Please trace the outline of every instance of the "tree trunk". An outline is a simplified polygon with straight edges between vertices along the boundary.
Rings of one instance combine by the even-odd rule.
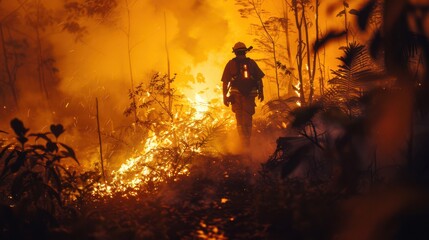
[[[309,85],[310,89],[308,101],[310,105],[312,102],[312,96],[314,92],[314,85],[313,87],[314,80],[314,76],[311,74],[313,73],[311,63],[311,51],[310,46],[309,35],[308,24],[306,14],[306,9],[304,4],[302,4],[302,17],[304,24],[305,36],[306,56],[307,60],[306,67],[307,73],[308,71]]]
[[[49,103],[49,95],[48,90],[46,85],[46,81],[44,73],[44,58],[43,53],[42,42],[40,32],[40,1],[37,1],[37,11],[35,25],[36,38],[37,52],[37,64],[38,78],[41,91],[48,101]]]
[[[172,103],[171,88],[171,75],[169,51],[168,47],[167,38],[167,28],[166,15],[164,11],[165,34],[165,46],[167,61],[167,85],[168,103],[168,107],[169,115],[172,115]]]
[[[313,53],[313,63],[312,72],[312,77],[310,80],[310,86],[309,103],[311,104],[313,100],[314,94],[314,82],[315,78],[316,70],[317,57],[318,53]],[[319,10],[320,0],[316,0],[315,13],[315,21],[316,41],[314,42],[318,42],[319,40]]]
[[[133,107],[134,111],[133,110],[135,123],[137,124],[139,121],[137,114],[137,102],[136,102],[134,86],[133,69],[131,55],[131,50],[130,40],[131,28],[131,21],[130,10],[128,2],[128,0],[125,0],[127,13],[127,18],[128,28],[126,33],[127,41],[127,50],[129,70],[130,78],[131,89],[132,95],[131,93]]]
[[[275,42],[265,25],[259,12],[254,1],[249,1],[251,4],[257,16],[264,31],[272,46],[273,54],[274,67],[275,71],[275,75],[277,90],[277,97],[280,98],[280,86],[278,76],[277,62],[276,49]]]
[[[106,179],[104,165],[103,155],[102,146],[102,141],[100,127],[99,117],[99,113],[98,98],[96,98],[96,116],[97,126],[98,136],[100,152],[100,158],[102,174],[104,182],[106,182]]]
[[[286,47],[286,51],[289,63],[289,68],[291,68],[293,64],[292,58],[291,55],[291,50],[289,32],[289,24],[288,9],[288,5],[287,0],[285,0],[286,4],[285,3],[285,8],[283,11],[285,21],[284,26],[285,31]]]
[[[285,22],[283,23],[284,25],[285,36],[286,44],[286,52],[288,60],[288,64],[287,69],[292,69],[293,64],[291,51],[291,47],[289,33],[289,25],[288,6],[287,0],[286,0],[282,3],[284,3],[283,16]],[[287,93],[289,96],[289,90],[292,89],[293,83],[293,74],[291,70],[287,70],[290,71],[289,76],[288,90]]]
[[[0,34],[2,43],[4,62],[5,70],[8,80],[6,83],[9,85],[14,101],[16,108],[19,109],[19,106],[17,92],[16,88],[15,81],[14,77],[13,77],[9,67],[9,63],[7,53],[6,43],[4,35],[3,26],[1,22],[0,24]]]
[[[343,2],[345,21],[345,25],[346,39],[346,46],[350,45],[349,44],[349,42],[348,35],[349,35],[348,30],[348,25],[347,12],[346,1]]]
[[[301,105],[306,105],[305,95],[303,81],[302,69],[303,57],[303,48],[302,43],[303,45],[302,38],[302,15],[300,20],[299,16],[298,5],[298,4],[297,0],[293,0],[292,2],[295,19],[295,21],[298,33],[298,37],[297,56],[297,61],[298,77],[300,85],[299,87],[300,99]]]

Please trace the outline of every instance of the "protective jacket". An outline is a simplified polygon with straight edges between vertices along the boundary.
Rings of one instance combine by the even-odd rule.
[[[231,93],[238,92],[245,96],[256,96],[258,93],[258,91],[262,91],[262,79],[265,75],[253,59],[248,58],[244,56],[237,56],[229,61],[225,67],[222,77],[222,82],[229,84]],[[224,96],[228,93],[224,92]]]
[[[263,98],[263,92],[262,79],[265,75],[253,59],[248,58],[244,55],[237,55],[235,58],[230,60],[226,65],[222,76],[223,88],[224,104],[229,106],[229,102],[232,106],[232,110],[235,114],[237,122],[237,129],[243,143],[247,148],[250,144],[250,140],[252,131],[252,116],[255,112],[255,97],[257,96],[262,102]],[[228,91],[230,95],[228,96]]]

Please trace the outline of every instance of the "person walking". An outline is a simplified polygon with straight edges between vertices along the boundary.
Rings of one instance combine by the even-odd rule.
[[[232,106],[232,110],[235,114],[237,126],[237,130],[243,146],[247,148],[250,146],[250,142],[252,131],[252,120],[255,110],[256,105],[255,100],[256,96],[262,103],[264,99],[262,79],[265,75],[254,60],[246,56],[246,53],[250,51],[253,47],[247,48],[243,42],[237,42],[232,49],[235,56],[233,59],[229,60],[224,69],[222,77],[223,102],[226,107]]]

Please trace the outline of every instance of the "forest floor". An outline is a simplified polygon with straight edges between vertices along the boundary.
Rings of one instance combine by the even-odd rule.
[[[173,181],[162,184],[153,191],[138,192],[134,195],[115,194],[111,196],[98,197],[91,195],[75,206],[70,205],[54,219],[45,219],[49,217],[39,213],[25,212],[32,217],[20,215],[19,207],[3,206],[0,213],[1,239],[159,239],[375,239],[426,239],[429,227],[429,195],[426,187],[403,181],[388,184],[378,184],[352,192],[338,186],[338,179],[328,178],[324,180],[307,177],[294,177],[282,178],[274,171],[263,171],[263,167],[247,158],[239,155],[224,155],[220,157],[207,157],[192,166],[189,175],[179,177]]]
[[[55,233],[51,238],[64,239],[336,239],[401,239],[420,239],[428,234],[429,224],[426,220],[429,215],[427,188],[404,182],[374,186],[371,190],[358,192],[349,192],[337,189],[332,180],[313,182],[305,178],[295,178],[281,179],[274,173],[262,171],[262,166],[249,165],[249,159],[238,155],[225,155],[221,159],[209,158],[192,168],[190,176],[184,176],[174,182],[166,184],[155,194],[139,194],[134,197],[124,198],[120,196],[94,201],[83,208],[83,214],[66,228]]]

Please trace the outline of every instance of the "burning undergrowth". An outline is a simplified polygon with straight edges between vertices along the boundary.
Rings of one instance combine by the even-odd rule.
[[[199,94],[186,98],[178,93],[170,86],[174,79],[169,79],[167,75],[161,75],[156,73],[147,84],[140,83],[129,95],[130,105],[125,111],[125,115],[133,117],[135,121],[133,125],[140,138],[139,142],[135,148],[135,153],[121,164],[118,168],[107,173],[108,182],[97,184],[93,194],[102,196],[115,194],[119,194],[125,197],[136,195],[140,192],[150,192],[158,190],[160,184],[176,181],[178,177],[189,175],[190,166],[196,161],[219,154],[222,147],[221,138],[226,135],[226,131],[233,124],[233,120],[227,111],[217,109]]]
[[[168,86],[174,81],[166,76],[155,74],[147,84],[139,84],[129,95],[130,104],[125,113],[134,120],[132,125],[135,144],[129,149],[131,157],[117,159],[119,166],[102,169],[105,174],[90,171],[78,173],[64,166],[64,159],[76,157],[71,148],[57,140],[65,129],[60,125],[51,125],[50,132],[33,134],[20,122],[14,120],[12,126],[22,147],[13,149],[12,144],[2,148],[0,157],[8,159],[2,169],[0,191],[4,192],[2,203],[2,215],[15,219],[15,225],[5,225],[3,236],[21,236],[37,234],[47,239],[79,239],[94,235],[98,239],[134,238],[139,239],[272,239],[290,236],[295,239],[330,239],[336,233],[345,214],[340,207],[348,198],[369,190],[377,185],[378,175],[352,175],[360,170],[349,164],[358,149],[362,149],[362,141],[354,151],[355,143],[348,138],[335,140],[353,151],[341,152],[335,149],[323,150],[329,136],[310,134],[311,130],[323,125],[317,118],[324,113],[321,106],[301,108],[292,112],[293,122],[255,120],[254,151],[263,151],[264,144],[273,144],[267,136],[273,136],[274,130],[289,125],[299,125],[302,134],[298,139],[286,138],[277,142],[278,148],[270,160],[258,173],[244,156],[230,154],[225,151],[225,145],[232,144],[227,140],[228,131],[235,128],[228,109],[220,107],[206,99],[202,93],[186,97]],[[339,161],[346,159],[337,166],[342,172],[329,171],[333,156],[325,153],[338,154]],[[275,171],[266,171],[271,163],[280,169],[279,178]],[[303,147],[290,145],[296,140],[304,141]],[[40,229],[29,228],[38,221]],[[37,144],[30,144],[27,138],[37,140]],[[293,174],[298,169],[302,177]],[[41,218],[39,214],[46,214],[49,218]],[[20,233],[18,228],[27,229]],[[31,205],[27,201],[37,203]],[[60,222],[60,228],[55,222]]]
[[[148,131],[148,136],[142,143],[142,150],[136,153],[135,156],[128,159],[122,164],[118,170],[115,170],[110,173],[112,180],[106,191],[119,191],[128,194],[135,194],[137,190],[148,189],[156,190],[157,184],[170,180],[174,181],[178,176],[189,174],[189,166],[196,160],[208,155],[216,154],[213,143],[219,132],[224,130],[226,122],[221,121],[213,118],[208,114],[204,114],[205,119],[189,121],[181,119],[179,114],[170,122],[159,122],[155,128]]]

